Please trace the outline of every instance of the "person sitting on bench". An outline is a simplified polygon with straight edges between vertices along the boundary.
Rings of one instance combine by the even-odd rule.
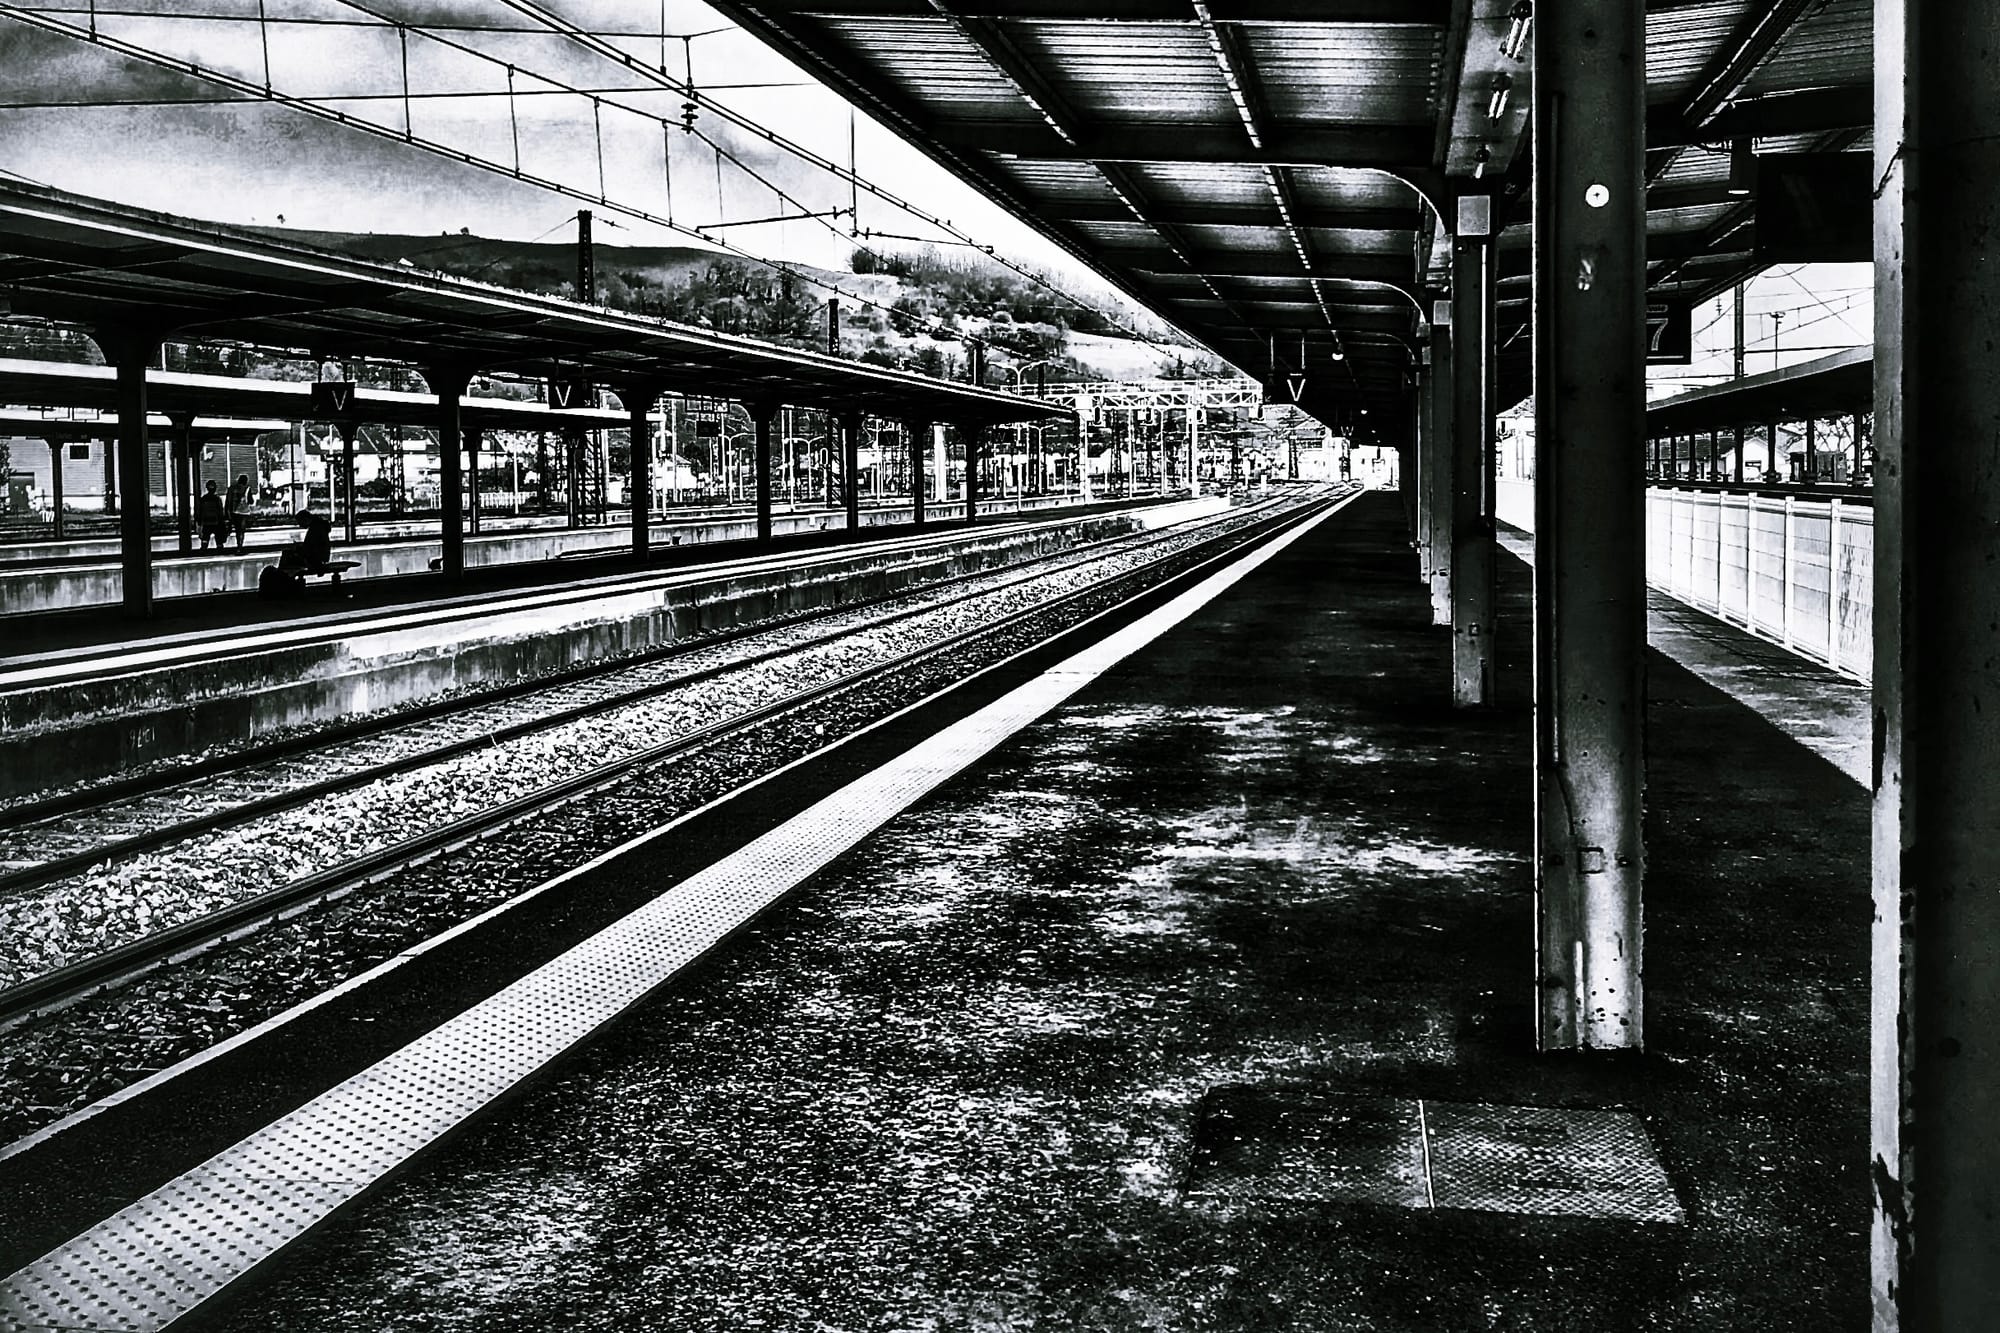
[[[289,545],[280,553],[279,569],[309,574],[326,572],[330,563],[331,547],[331,524],[328,518],[308,510],[300,510],[295,517],[295,526],[303,530],[298,541]]]

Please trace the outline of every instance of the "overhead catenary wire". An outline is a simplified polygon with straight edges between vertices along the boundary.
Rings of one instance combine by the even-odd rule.
[[[961,241],[978,246],[976,239],[953,226],[949,220],[933,215],[858,174],[710,98],[704,98],[693,86],[691,61],[686,82],[676,81],[663,70],[656,70],[592,32],[551,11],[535,0],[498,0],[503,5],[536,20],[594,54],[659,82],[662,86],[716,112],[722,118],[780,148],[808,164],[849,183],[854,189],[863,189]],[[1025,266],[993,254],[1001,264],[1128,334],[1157,348],[1164,345],[1128,327]],[[340,0],[344,4],[368,13],[358,0]]]
[[[544,29],[688,99],[688,106],[706,108],[741,129],[751,132],[800,160],[873,195],[963,243],[984,251],[998,263],[1076,307],[1092,314],[1116,330],[1159,351],[1171,346],[1143,333],[1072,294],[1031,268],[1005,257],[962,230],[854,172],[707,96],[695,87],[692,65],[692,39],[737,30],[725,27],[681,35],[686,55],[685,80],[676,80],[663,69],[656,70],[603,40],[601,35],[582,28],[531,0],[498,0],[505,5],[546,25]],[[417,28],[449,48],[498,64],[500,59],[476,47],[436,36],[420,24]],[[397,20],[359,0],[335,0],[342,5],[389,25]],[[665,122],[663,117],[625,103],[606,100],[606,104],[640,117]],[[529,70],[533,76],[558,87],[566,87],[559,81]]]

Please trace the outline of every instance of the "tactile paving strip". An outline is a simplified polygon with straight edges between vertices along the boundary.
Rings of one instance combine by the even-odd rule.
[[[8,1333],[90,1330],[151,1331],[171,1326],[429,1145],[656,989],[743,923],[909,806],[1076,693],[1112,666],[1176,626],[1341,508],[1344,502],[1249,552],[1157,609],[872,771],[484,1001],[0,1282],[0,1329]]]
[[[1420,1209],[1458,1209],[1663,1223],[1684,1222],[1683,1210],[1639,1120],[1630,1112],[1457,1103],[1230,1086],[1210,1090],[1198,1109],[1185,1191],[1190,1197],[1226,1200],[1341,1201]]]

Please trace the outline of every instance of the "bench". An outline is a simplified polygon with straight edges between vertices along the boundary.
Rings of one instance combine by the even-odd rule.
[[[309,566],[276,564],[264,567],[259,576],[258,591],[267,597],[301,589],[308,578],[330,576],[332,583],[339,584],[345,571],[358,567],[360,562],[352,560],[337,560]]]

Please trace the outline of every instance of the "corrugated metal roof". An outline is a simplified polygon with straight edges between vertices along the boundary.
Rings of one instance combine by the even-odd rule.
[[[1710,3],[1680,4],[1647,13],[1646,55],[1649,105],[1672,105],[1684,100],[1694,89],[1701,75],[1753,12],[1764,7],[1746,0],[1714,0]]]
[[[1744,95],[1761,96],[1799,88],[1870,84],[1872,80],[1872,0],[1828,0],[1824,5],[1814,7],[1748,82]]]
[[[1439,31],[1420,28],[1299,23],[1246,29],[1241,40],[1254,66],[1263,96],[1273,115],[1303,123],[1356,121],[1386,123],[1430,121],[1436,96]]]
[[[1446,208],[1470,176],[1479,139],[1520,129],[1533,65],[1497,57],[1492,45],[1506,29],[1509,0],[1470,0],[1470,24],[1456,25],[1449,0],[1186,0],[978,0],[724,0],[717,7],[859,102],[1224,356],[1260,372],[1272,337],[1329,350],[1334,331],[1369,329],[1370,345],[1349,359],[1342,399],[1400,399],[1417,324],[1423,284],[1439,272],[1417,266],[1436,225],[1423,197]],[[1660,289],[1683,300],[1729,282],[1748,267],[1747,205],[1725,193],[1729,158],[1714,149],[1746,134],[1764,151],[1852,146],[1866,120],[1870,0],[1652,0],[1647,21],[1650,200]],[[1504,284],[1502,339],[1519,373],[1524,282],[1517,274]],[[1496,130],[1485,104],[1501,72],[1518,88],[1516,109]],[[1512,139],[1490,157],[1496,174],[1521,155]],[[1307,269],[1348,280],[1308,282]]]

